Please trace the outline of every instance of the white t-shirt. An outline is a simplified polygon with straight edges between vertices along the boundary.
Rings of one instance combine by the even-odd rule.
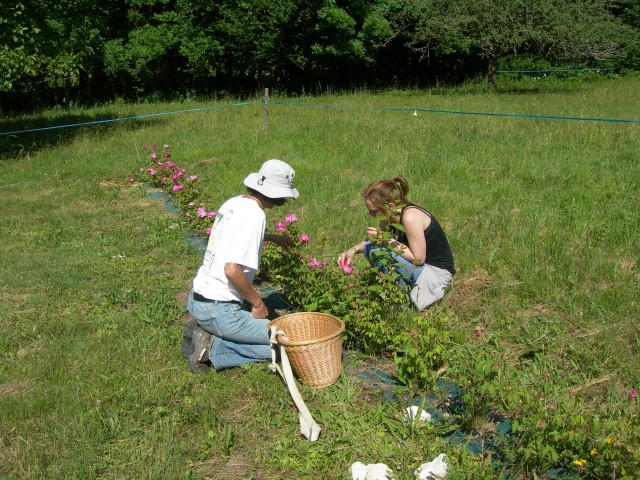
[[[225,263],[233,263],[241,265],[248,282],[252,283],[260,263],[266,222],[266,215],[255,200],[239,196],[230,199],[223,204],[218,211],[209,239],[203,262],[193,282],[193,290],[208,299],[223,301],[243,301],[242,297],[229,282],[224,272]]]

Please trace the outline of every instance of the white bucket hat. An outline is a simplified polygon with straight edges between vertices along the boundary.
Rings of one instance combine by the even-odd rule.
[[[290,197],[295,198],[299,197],[299,192],[294,186],[295,171],[286,163],[277,159],[272,159],[264,162],[258,173],[250,173],[244,180],[244,185],[260,193],[266,197],[273,199]]]

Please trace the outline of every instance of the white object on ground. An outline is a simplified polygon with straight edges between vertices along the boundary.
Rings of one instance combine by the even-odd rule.
[[[448,465],[446,461],[446,455],[442,453],[432,461],[423,464],[415,470],[416,480],[425,480],[429,479],[438,480],[444,479],[447,473]]]
[[[363,464],[360,462],[354,462],[350,468],[350,471],[352,475],[352,480],[389,480],[393,478],[393,472],[387,465],[382,463],[372,464]]]
[[[429,413],[424,410],[424,408],[417,406],[411,406],[406,408],[403,417],[407,424],[411,419],[411,423],[414,423],[427,421],[431,421],[432,417]]]
[[[301,434],[310,441],[317,441],[321,432],[321,428],[313,419],[297,388],[285,347],[277,343],[277,336],[282,335],[285,339],[287,338],[283,331],[279,330],[274,325],[271,328],[270,342],[272,346],[272,362],[269,367],[274,372],[279,373],[287,386],[294,402],[299,412],[299,418]],[[276,363],[276,350],[279,346],[280,352],[282,368]]]

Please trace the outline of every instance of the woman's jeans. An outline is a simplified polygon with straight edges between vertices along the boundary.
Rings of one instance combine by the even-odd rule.
[[[389,273],[391,267],[400,277],[398,282],[408,294],[415,285],[418,278],[424,269],[425,265],[416,266],[393,251],[391,249],[377,245],[369,241],[366,241],[363,253],[370,263],[385,273]]]
[[[189,295],[187,307],[189,312],[201,327],[214,336],[210,351],[210,360],[213,367],[216,371],[252,362],[271,360],[271,351],[269,331],[267,327],[269,319],[255,319],[250,312],[242,309],[240,305],[234,303],[220,302],[201,302],[194,299],[192,290]]]

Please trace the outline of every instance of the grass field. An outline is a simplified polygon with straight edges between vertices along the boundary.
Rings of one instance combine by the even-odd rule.
[[[557,406],[579,397],[586,418],[636,415],[639,411],[631,390],[640,386],[640,266],[640,124],[433,113],[427,110],[640,120],[640,77],[505,83],[498,92],[486,93],[479,87],[427,91],[415,90],[283,98],[272,92],[267,136],[262,103],[228,106],[234,102],[114,105],[97,108],[0,119],[0,131],[217,106],[183,113],[0,137],[0,200],[3,212],[0,233],[0,478],[132,478],[294,479],[348,478],[352,462],[389,464],[398,479],[413,478],[413,469],[443,452],[448,454],[451,479],[494,478],[490,455],[474,455],[446,441],[435,426],[416,429],[402,425],[402,401],[388,402],[358,376],[345,373],[336,385],[320,391],[301,386],[302,396],[325,432],[315,444],[299,438],[298,416],[284,384],[263,363],[203,376],[192,376],[179,353],[186,295],[201,259],[172,214],[127,177],[146,162],[142,144],[169,143],[174,159],[202,181],[202,201],[214,210],[228,197],[243,192],[242,179],[268,158],[281,158],[295,167],[300,198],[291,206],[320,255],[328,261],[362,237],[368,222],[360,191],[372,180],[403,174],[410,182],[409,199],[433,211],[447,231],[459,271],[443,304],[456,312],[457,324],[450,326],[466,339],[461,346],[491,344],[522,383],[515,386]],[[551,475],[511,461],[510,472],[520,478]],[[383,357],[366,362],[388,366]],[[573,478],[598,478],[576,471]]]

